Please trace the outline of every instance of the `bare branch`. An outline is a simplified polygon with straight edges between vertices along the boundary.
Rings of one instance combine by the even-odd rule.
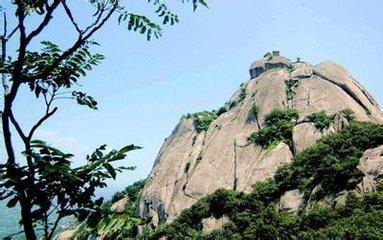
[[[95,22],[92,23],[92,24],[85,28],[84,33],[85,33],[95,26],[96,25],[98,24],[101,19],[102,16],[105,11],[105,9],[103,5],[102,7],[95,21]]]
[[[91,30],[90,31],[84,38],[86,40],[92,36],[96,31],[100,29],[111,16],[114,13],[118,6],[118,1],[116,1],[116,2],[113,6],[109,12],[103,20]]]
[[[7,35],[7,19],[5,11],[3,15],[4,22],[3,31],[3,35],[1,38],[1,60],[3,63],[4,65],[6,58],[6,54],[7,50],[6,45],[7,47],[7,40],[5,36]],[[7,95],[9,90],[9,85],[6,74],[4,72],[2,75],[2,83],[4,90],[4,94]]]
[[[58,109],[56,106],[54,109],[43,116],[32,128],[27,137],[30,141],[32,138],[34,133],[39,126],[41,126],[41,124],[54,114]]]
[[[80,35],[82,35],[82,31],[79,27],[74,18],[69,7],[67,5],[66,0],[63,0],[62,3],[66,13],[69,18],[71,22],[74,26],[76,30],[79,34]]]
[[[24,23],[25,16],[24,9],[24,5],[23,1],[17,1],[17,3],[18,7],[16,11],[16,15],[18,16],[18,21],[20,36],[18,52],[18,57],[17,61],[13,70],[13,79],[15,82],[19,82],[20,80],[22,68],[23,67],[27,44],[26,38],[26,33]],[[14,96],[15,96],[18,89],[18,86],[17,88],[13,88],[11,91],[10,101],[13,101]],[[14,83],[12,87],[16,85]]]
[[[54,233],[55,233],[56,227],[57,229],[58,224],[63,217],[63,214],[60,212],[59,212],[55,222],[53,225],[53,228],[52,226],[49,236],[48,234],[48,239],[51,239],[52,238]]]
[[[7,21],[6,14],[4,11],[3,15],[3,19],[4,23],[3,28],[3,36],[2,36],[4,39],[7,34]]]
[[[19,28],[19,25],[18,25],[9,33],[8,37],[7,35],[5,40],[7,41],[16,33]],[[26,13],[24,16],[24,19],[27,15]]]

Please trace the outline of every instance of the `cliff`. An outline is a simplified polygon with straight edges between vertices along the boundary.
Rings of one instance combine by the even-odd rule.
[[[290,163],[292,157],[313,144],[323,136],[339,131],[349,124],[348,114],[352,113],[355,120],[379,123],[383,123],[383,115],[377,103],[369,93],[339,65],[330,61],[325,61],[315,66],[305,62],[293,62],[278,54],[266,54],[263,58],[251,64],[250,71],[252,78],[241,86],[225,105],[217,111],[192,114],[183,117],[166,140],[160,150],[142,193],[138,211],[140,216],[146,218],[151,217],[154,226],[161,222],[170,222],[184,209],[189,207],[199,199],[221,188],[249,192],[255,182],[273,177],[278,167],[285,163]],[[291,134],[274,139],[272,144],[258,144],[250,139],[258,133],[264,132],[270,124],[264,119],[276,109],[283,110],[295,109],[299,117],[292,119]],[[283,206],[295,205],[299,193],[290,192],[280,201]],[[371,149],[371,154],[377,151]]]

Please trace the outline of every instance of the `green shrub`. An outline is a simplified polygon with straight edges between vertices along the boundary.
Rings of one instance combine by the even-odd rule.
[[[286,69],[289,74],[290,74],[296,69],[293,67],[289,67]]]
[[[258,117],[259,111],[260,109],[258,104],[254,103],[251,108],[251,112],[255,118],[256,120]]]
[[[341,110],[340,113],[341,115],[349,121],[351,121],[355,119],[354,113],[355,115],[354,111],[353,111],[350,109],[343,109],[345,110]]]
[[[239,103],[243,101],[246,97],[246,84],[243,84],[243,82],[240,86],[240,92],[238,100]]]
[[[316,112],[314,113],[309,116],[309,120],[314,123],[314,125],[318,130],[323,131],[324,129],[328,129],[330,126],[334,121],[334,119],[335,115],[327,115],[325,111],[319,111],[321,112]]]
[[[294,109],[289,109],[285,111],[277,109],[275,109],[265,116],[265,126],[261,129],[259,131],[255,132],[250,135],[249,140],[264,147],[268,147],[276,144],[282,141],[292,147],[292,131],[296,121],[299,117],[298,112]]]
[[[211,123],[212,122],[217,118],[217,114],[213,111],[214,112],[206,111],[202,111],[204,112],[200,112],[189,115],[194,121],[194,125],[197,132],[198,133],[199,133],[203,131],[207,131]]]
[[[291,79],[285,80],[286,90],[285,90],[286,92],[287,100],[292,100],[295,93],[294,90],[294,87],[295,89],[298,85],[300,80],[297,78],[293,78]]]
[[[226,112],[227,112],[227,108],[228,107],[224,106],[222,107],[221,107],[218,109],[216,114],[218,115],[216,116],[219,116]]]

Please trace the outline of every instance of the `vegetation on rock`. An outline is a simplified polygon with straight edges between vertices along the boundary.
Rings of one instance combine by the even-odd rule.
[[[171,224],[158,227],[155,231],[147,232],[141,237],[145,239],[158,239],[163,236],[172,239],[198,238],[203,239],[295,239],[324,239],[335,238],[378,239],[383,238],[383,179],[377,179],[378,187],[361,195],[355,195],[353,190],[361,180],[362,174],[357,168],[360,158],[365,150],[376,147],[383,144],[383,125],[367,123],[352,122],[350,126],[340,132],[324,137],[315,144],[294,157],[291,165],[284,165],[279,168],[274,179],[254,184],[252,193],[247,194],[225,189],[220,189],[210,195],[199,200],[191,207],[184,210]],[[304,195],[303,200],[306,206],[295,214],[287,211],[278,209],[277,204],[282,194],[287,190],[299,189]],[[222,229],[215,230],[208,234],[202,232],[202,220],[212,216],[219,218],[225,215],[230,219]],[[325,203],[324,199],[334,199],[339,193],[347,191],[345,204],[341,205]],[[273,118],[269,118],[269,122],[277,122]]]
[[[325,111],[319,111],[321,112],[316,112],[312,114],[309,116],[309,120],[314,123],[314,125],[318,130],[322,131],[329,128],[330,126],[334,121],[334,119],[335,115],[327,115]],[[346,114],[348,114],[347,111]]]
[[[200,112],[191,114],[187,114],[186,118],[191,118],[193,119],[193,123],[197,132],[197,133],[201,133],[203,131],[207,131],[209,128],[211,123],[218,117],[215,111],[202,111],[204,112]]]
[[[297,78],[291,78],[293,79],[289,79],[285,81],[286,86],[286,90],[287,100],[292,100],[294,95],[294,88],[298,86],[299,82],[299,79]]]
[[[250,135],[249,140],[266,148],[272,145],[283,141],[292,148],[292,131],[296,121],[299,116],[297,110],[293,109],[282,110],[278,109],[275,109],[265,116],[265,120],[264,127]]]
[[[246,88],[247,84],[246,83],[242,83],[240,86],[240,93],[238,99],[238,103],[242,102],[245,98],[246,96]]]
[[[351,121],[355,119],[355,118],[354,114],[355,115],[354,111],[353,111],[350,109],[344,109],[339,112],[341,115],[342,116],[349,121]]]
[[[258,118],[258,114],[260,109],[258,104],[255,103],[252,105],[251,112],[255,118],[256,119]]]

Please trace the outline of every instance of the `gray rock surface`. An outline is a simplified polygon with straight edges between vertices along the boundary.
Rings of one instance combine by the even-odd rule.
[[[362,121],[383,122],[383,116],[376,102],[360,84],[350,77],[344,69],[337,64],[327,61],[313,67],[306,63],[292,63],[286,58],[282,56],[275,56],[273,61],[283,62],[294,70],[282,68],[267,70],[244,85],[246,89],[246,95],[245,99],[240,99],[240,90],[235,93],[229,101],[237,104],[214,120],[206,132],[197,133],[194,127],[192,119],[182,118],[180,122],[164,143],[160,150],[143,191],[139,207],[139,214],[144,217],[152,217],[154,224],[171,221],[179,214],[182,209],[189,207],[199,199],[213,192],[219,188],[235,189],[239,191],[250,192],[255,181],[262,181],[273,176],[276,170],[281,164],[290,162],[294,152],[300,152],[311,145],[322,136],[341,130],[348,122],[339,116],[327,131],[321,132],[315,128],[313,124],[306,121],[309,115],[322,110],[329,114],[336,114],[345,109],[350,109],[355,112],[355,118]],[[248,142],[247,138],[255,131],[264,126],[264,116],[275,108],[284,109],[291,107],[298,109],[300,115],[299,124],[294,128],[293,137],[294,149],[290,150],[286,144],[281,143],[273,149],[263,149],[259,146]],[[296,210],[297,194],[291,192],[292,196],[286,195],[282,202],[283,205]],[[286,92],[287,87],[285,81],[294,78],[299,78],[299,82],[292,89],[294,93],[292,99],[288,99]],[[266,57],[254,63],[252,67],[265,66],[266,62],[271,60]],[[254,104],[259,105],[259,112],[257,118],[252,115],[251,109]],[[186,172],[186,165],[190,166]]]
[[[282,195],[278,204],[279,209],[284,210],[295,213],[299,211],[298,210],[302,208],[304,204],[303,198],[303,194],[299,192],[299,190],[298,189],[294,189],[286,192]]]
[[[208,234],[213,230],[217,229],[221,229],[224,225],[226,223],[230,220],[229,219],[227,216],[222,216],[221,218],[217,219],[213,217],[207,218],[202,220],[203,229],[202,227],[202,229],[203,233]]]
[[[358,189],[359,189],[364,192],[369,190],[376,189],[375,188],[377,184],[377,179],[382,177],[383,175],[383,145],[379,146],[379,147],[365,151],[362,158],[360,159],[359,168],[363,173],[364,175],[362,182],[358,185]]]
[[[126,205],[129,201],[129,197],[126,196],[122,198],[115,202],[111,205],[110,210],[118,213],[121,213],[125,211],[125,207]]]

